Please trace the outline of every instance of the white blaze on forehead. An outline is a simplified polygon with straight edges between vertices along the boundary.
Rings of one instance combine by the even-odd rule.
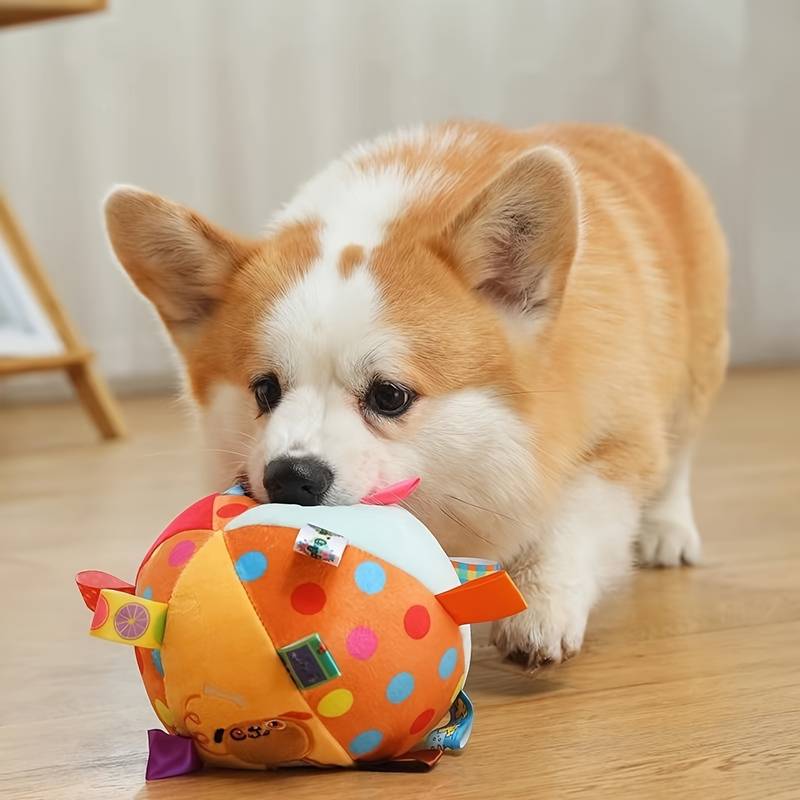
[[[445,175],[433,164],[427,162],[412,170],[399,163],[367,167],[357,161],[390,145],[391,139],[384,144],[358,148],[334,163],[304,186],[271,224],[273,231],[292,221],[314,219],[320,222],[319,240],[320,255],[305,275],[276,303],[264,324],[265,338],[271,357],[278,360],[297,382],[311,381],[313,371],[319,381],[321,371],[354,372],[358,360],[379,360],[395,346],[391,336],[380,325],[381,300],[379,290],[368,268],[371,251],[383,241],[388,226],[417,199],[443,189],[446,184]],[[337,266],[343,249],[354,244],[364,249],[364,264],[345,278]]]
[[[357,145],[305,184],[268,226],[271,231],[288,222],[315,218],[322,222],[321,247],[323,258],[329,258],[349,244],[358,244],[368,251],[381,242],[387,225],[398,216],[415,200],[447,191],[453,179],[436,162],[450,148],[474,149],[479,139],[474,132],[456,127],[437,127],[417,126]],[[419,153],[418,165],[412,167],[403,164],[387,155],[385,164],[374,163],[384,154],[392,153],[400,147]]]
[[[384,239],[388,226],[405,212],[414,202],[446,193],[455,183],[455,176],[446,172],[437,161],[452,147],[471,151],[479,145],[479,138],[475,132],[454,126],[418,126],[357,145],[302,186],[295,196],[270,222],[267,232],[274,232],[289,223],[313,219],[319,223],[320,256],[314,271],[322,292],[330,289],[320,272],[332,273],[343,249],[351,245],[361,246],[366,264],[372,252]],[[401,149],[419,154],[413,166],[389,155]],[[357,294],[360,287],[355,285],[351,294]],[[379,163],[383,155],[386,163]],[[355,275],[356,283],[362,279]]]
[[[347,278],[342,277],[335,263],[321,260],[277,301],[263,323],[265,355],[279,363],[287,379],[294,384],[312,383],[321,384],[336,379],[343,383],[352,383],[357,374],[368,369],[378,371],[397,350],[399,343],[396,337],[380,325],[381,302],[379,290],[371,274],[364,268],[356,270]]]
[[[348,244],[358,244],[368,251],[380,244],[388,224],[395,219],[416,199],[434,191],[441,186],[443,177],[440,171],[432,167],[411,172],[398,163],[377,169],[364,170],[346,161],[337,161],[304,186],[296,196],[273,220],[270,228],[275,229],[288,222],[313,218],[321,220],[320,245],[323,259],[333,258]]]

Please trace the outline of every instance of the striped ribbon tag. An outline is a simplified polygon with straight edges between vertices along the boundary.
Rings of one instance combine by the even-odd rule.
[[[467,582],[501,570],[502,566],[499,562],[491,560],[465,557],[455,557],[450,559],[453,566],[462,584]]]

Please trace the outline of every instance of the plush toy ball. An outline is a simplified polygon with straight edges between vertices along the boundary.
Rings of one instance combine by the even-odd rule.
[[[462,690],[469,664],[469,623],[497,618],[521,611],[525,604],[504,571],[484,564],[482,577],[462,583],[453,564],[424,525],[401,507],[367,502],[355,506],[309,507],[255,503],[237,488],[201,499],[176,518],[158,538],[141,563],[134,586],[95,570],[79,574],[78,583],[87,605],[95,612],[90,629],[95,636],[133,645],[147,695],[166,732],[150,731],[149,779],[191,772],[203,765],[257,769],[293,765],[428,768],[445,749],[463,747],[472,725],[472,708]]]

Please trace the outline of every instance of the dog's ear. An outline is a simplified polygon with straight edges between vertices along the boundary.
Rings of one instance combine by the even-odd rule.
[[[554,314],[557,310],[578,245],[580,217],[580,204],[577,181],[573,166],[566,156],[554,148],[543,145],[519,156],[468,204],[448,227],[445,234],[446,245],[459,268],[473,287],[505,308],[531,318]]]
[[[113,189],[106,199],[104,207],[108,235],[116,256],[137,287],[154,305],[175,339],[184,339],[209,315],[224,292],[226,284],[236,269],[246,258],[252,245],[214,225],[190,209],[135,187],[119,186]]]

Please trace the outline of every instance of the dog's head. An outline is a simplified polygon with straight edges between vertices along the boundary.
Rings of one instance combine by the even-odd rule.
[[[479,550],[503,514],[533,492],[538,481],[530,412],[538,393],[529,382],[543,351],[530,343],[544,340],[555,319],[578,240],[578,198],[574,173],[563,155],[545,146],[528,151],[514,139],[498,145],[489,136],[434,130],[355,151],[320,174],[274,219],[264,237],[250,240],[228,233],[187,208],[132,187],[115,188],[105,203],[111,245],[135,284],[156,308],[183,358],[192,394],[203,409],[212,447],[222,450],[222,481],[244,473],[255,498],[300,504],[351,503],[382,486],[413,475],[424,478],[413,507],[451,547],[459,536],[470,536],[469,550]]]

